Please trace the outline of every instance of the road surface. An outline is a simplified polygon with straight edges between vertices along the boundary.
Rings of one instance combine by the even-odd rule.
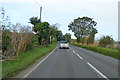
[[[70,45],[70,49],[60,49],[57,47],[55,48],[53,52],[52,52],[45,58],[40,62],[39,63],[35,68],[29,71],[24,77],[25,78],[118,78],[118,60],[111,58],[97,53],[91,52],[93,51],[85,50],[85,49]]]

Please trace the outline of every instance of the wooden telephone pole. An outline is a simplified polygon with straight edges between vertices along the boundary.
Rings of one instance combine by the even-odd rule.
[[[41,23],[41,19],[42,11],[42,7],[40,7],[40,21]]]

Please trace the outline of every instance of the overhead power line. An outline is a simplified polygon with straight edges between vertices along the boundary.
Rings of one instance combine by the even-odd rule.
[[[32,0],[37,4],[40,8],[40,3],[35,0]]]

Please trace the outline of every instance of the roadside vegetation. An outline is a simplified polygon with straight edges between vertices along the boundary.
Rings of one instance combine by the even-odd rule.
[[[115,42],[112,37],[108,35],[106,36],[101,37],[97,42],[94,40],[96,32],[97,33],[98,33],[97,29],[95,27],[97,24],[98,23],[94,21],[93,18],[85,17],[78,17],[78,18],[73,20],[73,22],[71,22],[68,26],[69,30],[71,30],[73,32],[77,39],[73,40],[75,39],[71,39],[71,41],[70,41],[72,45],[73,45],[87,49],[101,54],[112,57],[116,59],[120,59],[119,53],[120,49],[120,45],[116,44],[115,43]]]
[[[118,59],[120,60],[119,51],[120,53],[120,45],[115,43],[113,39],[112,37],[111,39],[111,37],[107,35],[108,36],[104,36],[100,38],[98,43],[94,42],[93,44],[77,43],[77,41],[75,40],[71,40],[71,44],[78,47],[84,48],[88,50],[90,50],[97,53],[108,56],[113,58]]]
[[[90,50],[97,53],[111,57],[116,59],[120,60],[120,55],[119,57],[120,53],[120,45],[115,43],[113,39],[112,37],[111,39],[111,37],[107,35],[108,36],[104,36],[99,39],[99,42],[95,42],[92,44],[81,43],[77,43],[77,40],[73,40],[72,38],[71,43],[71,44],[78,47],[84,48],[88,50]]]
[[[92,46],[80,44],[76,44],[72,43],[72,45],[79,47],[86,48],[84,49],[90,50],[97,53],[108,56],[113,58],[118,59],[120,60],[118,51],[120,50],[108,48],[95,46]]]
[[[13,60],[3,62],[2,64],[2,68],[3,72],[2,74],[3,78],[14,76],[16,74],[20,71],[28,67],[36,61],[36,60],[49,53],[56,47],[57,43],[53,44],[49,44],[48,47],[38,47],[33,49],[33,50],[23,53],[21,53],[13,58],[11,59]]]

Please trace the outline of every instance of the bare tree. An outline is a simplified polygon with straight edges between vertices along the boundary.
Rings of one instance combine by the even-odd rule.
[[[13,45],[14,54],[15,52],[17,56],[19,52],[20,54],[20,50],[21,51],[25,52],[26,51],[26,47],[31,43],[32,43],[32,39],[34,34],[33,35],[32,31],[29,31],[30,26],[29,28],[29,26],[25,27],[27,26],[21,26],[20,24],[18,25],[17,23],[16,27],[15,25],[11,36],[10,35],[11,43],[12,47]],[[19,33],[18,30],[17,26],[21,27],[19,29]]]

